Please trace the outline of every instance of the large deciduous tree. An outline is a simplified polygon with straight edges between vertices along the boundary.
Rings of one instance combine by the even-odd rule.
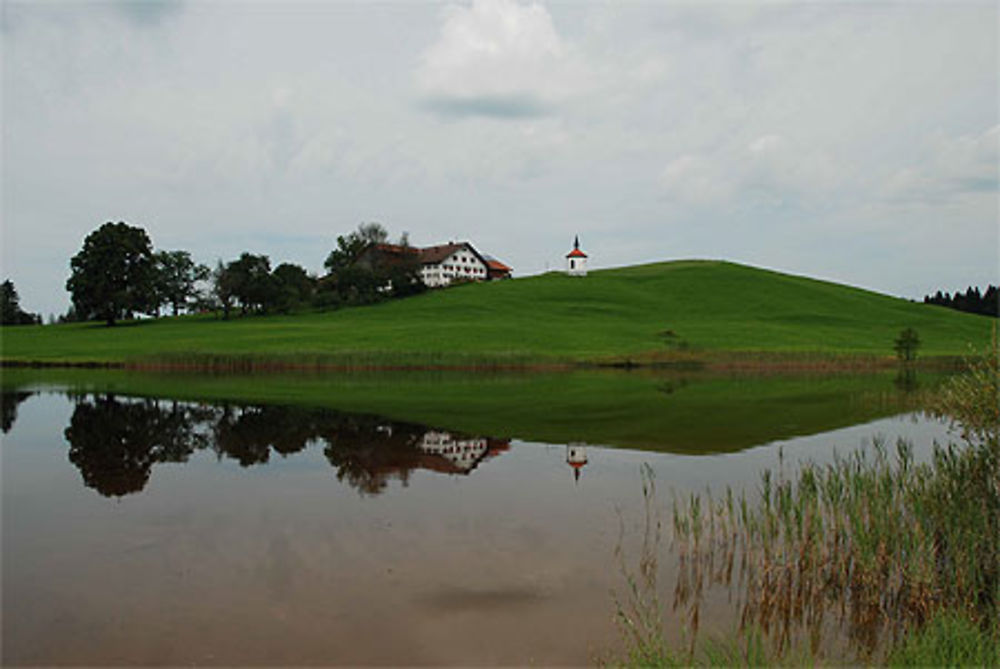
[[[310,303],[315,291],[315,279],[309,275],[303,267],[290,263],[282,263],[271,272],[277,283],[277,290],[275,308],[279,311],[286,313],[296,308]]]
[[[151,242],[145,230],[122,222],[115,223],[107,222],[85,238],[81,251],[71,259],[71,275],[65,285],[71,294],[74,308],[81,319],[99,318],[111,326],[119,319],[131,317],[135,313],[152,311],[156,306],[155,287],[156,271]]]
[[[265,255],[256,255],[244,252],[239,259],[228,264],[225,271],[231,283],[233,296],[239,301],[242,313],[253,310],[265,313],[273,306],[278,289],[276,279],[272,276],[269,257]]]

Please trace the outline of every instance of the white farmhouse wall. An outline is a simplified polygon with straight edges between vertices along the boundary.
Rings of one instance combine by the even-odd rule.
[[[421,271],[421,277],[427,287],[435,287],[446,286],[457,280],[487,280],[488,267],[477,255],[467,248],[463,248],[456,251],[439,263],[424,265]]]

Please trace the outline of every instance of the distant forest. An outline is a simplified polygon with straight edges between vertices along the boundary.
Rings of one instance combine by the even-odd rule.
[[[1000,294],[997,286],[989,285],[984,293],[977,287],[969,287],[965,293],[957,292],[953,295],[939,291],[932,296],[924,296],[923,303],[932,304],[943,306],[961,311],[996,317],[1000,316]]]

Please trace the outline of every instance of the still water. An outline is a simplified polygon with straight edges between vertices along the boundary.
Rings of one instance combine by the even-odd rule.
[[[524,437],[516,424],[506,434],[481,434],[367,413],[283,404],[178,400],[47,386],[7,387],[3,397],[2,492],[3,664],[163,665],[510,664],[581,665],[616,652],[613,593],[624,586],[616,545],[633,555],[642,507],[639,467],[648,462],[655,474],[663,508],[668,510],[670,493],[755,486],[762,467],[805,458],[820,461],[869,443],[874,436],[909,438],[922,453],[949,436],[944,425],[911,411],[808,434],[770,439],[734,449],[635,450],[584,439],[558,444]],[[704,616],[720,631],[731,629],[733,615],[721,608]],[[698,416],[708,430],[723,414]],[[770,420],[785,425],[788,417],[777,412]]]

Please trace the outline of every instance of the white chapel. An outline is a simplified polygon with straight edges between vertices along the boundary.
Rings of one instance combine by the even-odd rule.
[[[574,242],[574,249],[566,255],[567,265],[566,271],[569,276],[576,276],[585,277],[587,274],[587,260],[588,256],[580,249],[579,239],[576,235]]]

